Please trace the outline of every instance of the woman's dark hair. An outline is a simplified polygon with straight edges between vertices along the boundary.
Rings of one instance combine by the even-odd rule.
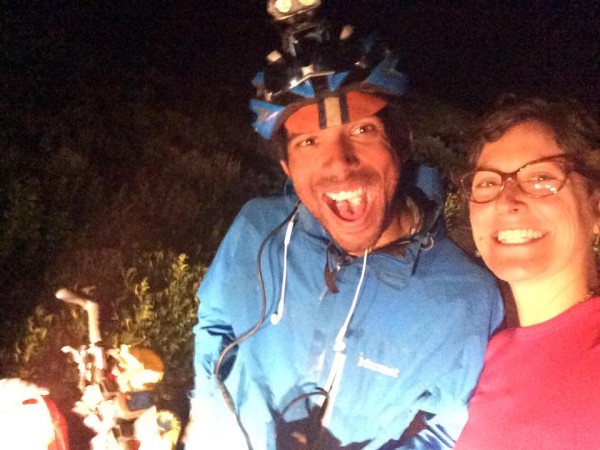
[[[551,130],[560,149],[574,158],[576,171],[590,180],[595,188],[600,186],[600,125],[597,119],[590,110],[577,101],[570,99],[549,100],[537,97],[519,98],[511,95],[503,97],[487,114],[482,117],[474,131],[468,150],[468,162],[470,169],[475,167],[485,144],[497,141],[511,128],[522,123],[531,122],[539,123]]]

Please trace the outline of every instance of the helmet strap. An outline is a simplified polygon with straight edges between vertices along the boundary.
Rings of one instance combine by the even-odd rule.
[[[323,99],[318,103],[319,125],[321,129],[337,126],[349,122],[349,116],[347,99],[345,94],[338,96],[330,96]]]
[[[387,103],[385,99],[369,94],[356,91],[340,92],[320,97],[313,103],[302,105],[286,118],[285,125],[287,132],[291,134],[297,134],[306,133],[337,126],[375,115],[379,111],[385,107]]]

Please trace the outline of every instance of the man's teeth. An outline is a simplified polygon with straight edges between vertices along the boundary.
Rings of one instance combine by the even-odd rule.
[[[530,229],[516,229],[512,230],[505,230],[499,232],[497,238],[499,242],[509,244],[516,244],[523,243],[541,238],[543,234],[541,231]]]
[[[336,202],[347,201],[352,204],[356,205],[360,203],[362,199],[364,192],[364,188],[360,188],[352,191],[341,191],[333,193],[327,193],[326,195],[332,200]]]

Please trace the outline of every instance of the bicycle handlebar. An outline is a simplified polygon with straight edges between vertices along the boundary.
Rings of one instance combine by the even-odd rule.
[[[92,345],[101,341],[101,336],[99,324],[99,306],[96,302],[89,298],[81,296],[78,294],[66,288],[61,288],[55,294],[56,298],[67,303],[75,304],[81,307],[87,312],[88,318],[89,341]]]

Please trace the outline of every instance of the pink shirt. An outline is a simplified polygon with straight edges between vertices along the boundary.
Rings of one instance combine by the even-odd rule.
[[[511,329],[500,332],[492,339],[487,350],[484,369],[469,406],[469,420],[456,445],[458,450],[513,450],[524,449],[533,450],[600,449],[600,297],[596,297],[571,308],[553,319],[536,325]]]

